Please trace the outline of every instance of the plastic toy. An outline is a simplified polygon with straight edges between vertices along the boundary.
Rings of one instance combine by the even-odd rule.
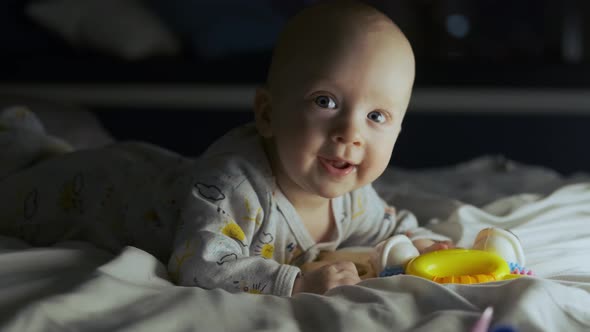
[[[489,326],[491,322],[493,314],[493,307],[487,307],[482,314],[480,318],[473,327],[471,331],[472,332],[488,332],[489,330]]]
[[[454,283],[469,284],[512,279],[527,275],[532,275],[531,271],[525,268],[525,257],[519,240],[512,232],[497,228],[487,228],[478,233],[472,249],[450,249],[436,251],[420,255],[409,239],[403,235],[398,235],[377,245],[371,258],[371,263],[377,271],[381,271],[379,276],[388,276],[402,273],[422,277],[440,283]]]

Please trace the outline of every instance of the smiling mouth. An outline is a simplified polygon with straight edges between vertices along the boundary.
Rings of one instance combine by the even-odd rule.
[[[338,176],[344,176],[349,174],[356,170],[357,166],[346,161],[338,159],[330,159],[319,157],[321,163],[325,170],[330,174]]]

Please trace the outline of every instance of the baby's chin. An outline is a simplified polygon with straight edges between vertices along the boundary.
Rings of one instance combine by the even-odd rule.
[[[329,188],[325,187],[320,189],[321,190],[316,191],[316,194],[321,197],[328,199],[333,199],[347,194],[351,192],[364,186],[365,185],[357,184],[358,185],[350,186],[341,186],[343,187],[339,189],[337,185],[336,188]]]

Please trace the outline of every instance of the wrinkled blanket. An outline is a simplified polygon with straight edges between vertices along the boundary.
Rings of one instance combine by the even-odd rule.
[[[231,294],[224,291],[175,286],[170,282],[163,264],[148,253],[130,246],[115,255],[83,242],[63,242],[50,247],[33,248],[16,238],[0,237],[0,331],[7,331],[249,331],[469,331],[486,307],[494,307],[492,326],[507,325],[519,331],[589,331],[590,326],[590,260],[586,258],[590,244],[590,184],[582,178],[564,179],[550,172],[519,166],[520,179],[532,179],[507,192],[505,180],[512,172],[490,168],[497,162],[484,158],[466,165],[419,172],[389,171],[376,186],[386,199],[395,201],[396,206],[409,207],[430,223],[426,226],[453,237],[461,246],[470,246],[477,231],[488,226],[509,228],[520,238],[527,257],[527,267],[537,275],[508,281],[471,285],[440,285],[424,279],[404,275],[366,280],[357,285],[336,288],[324,295],[300,294],[292,298],[246,294]],[[485,178],[485,191],[477,191],[478,195],[466,196],[454,195],[449,189],[476,188]],[[440,172],[445,172],[448,186],[442,185]],[[544,178],[549,179],[542,188],[534,181]],[[424,181],[430,176],[438,181]],[[490,181],[490,174],[498,181]],[[461,178],[460,185],[453,181]]]
[[[1,331],[115,331],[257,330],[290,331],[389,331],[393,330],[436,331],[468,331],[486,307],[493,306],[495,310],[493,325],[511,325],[519,331],[588,331],[590,325],[590,261],[585,257],[590,241],[590,184],[567,186],[544,198],[515,196],[498,201],[487,208],[489,212],[467,205],[460,208],[447,220],[438,224],[437,228],[446,229],[449,234],[462,234],[459,242],[469,242],[475,230],[487,225],[510,226],[522,240],[528,260],[528,265],[538,275],[509,281],[470,285],[441,285],[413,276],[398,276],[366,280],[359,285],[336,288],[324,296],[303,294],[290,298],[245,294],[231,294],[224,291],[177,287],[167,280],[165,267],[152,256],[130,246],[114,257],[85,243],[66,243],[50,248],[31,248],[16,239],[4,238],[0,240],[3,247],[0,258],[0,312],[5,313]]]

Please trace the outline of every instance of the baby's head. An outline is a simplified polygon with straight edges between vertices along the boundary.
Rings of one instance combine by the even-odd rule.
[[[266,140],[266,148],[278,184],[287,196],[308,193],[327,198],[337,197],[374,181],[387,168],[410,97],[414,78],[414,59],[410,44],[400,30],[388,17],[372,7],[353,1],[327,1],[307,8],[290,20],[281,34],[274,51],[266,85],[257,91],[255,99],[256,124],[259,132]]]

